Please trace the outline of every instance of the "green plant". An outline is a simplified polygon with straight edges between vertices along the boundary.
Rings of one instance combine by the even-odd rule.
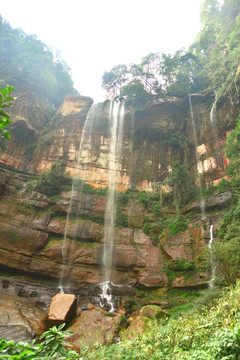
[[[14,88],[8,85],[4,88],[0,89],[0,132],[2,136],[8,139],[12,138],[11,137],[7,130],[4,128],[11,123],[11,120],[9,116],[6,112],[1,109],[6,108],[12,105],[11,101],[14,100],[10,95]]]
[[[142,229],[143,231],[146,235],[150,235],[151,225],[152,224],[148,223],[144,225]]]
[[[196,265],[195,261],[191,260],[187,261],[184,259],[178,259],[174,261],[175,262],[171,265],[171,269],[172,268],[177,271],[194,271],[196,269]]]
[[[169,227],[170,233],[173,235],[175,235],[185,231],[185,230],[189,228],[188,227],[187,223],[183,221],[178,221],[180,220],[176,219],[172,221]]]
[[[54,196],[60,194],[63,188],[63,186],[70,185],[72,181],[67,172],[66,174],[65,167],[66,167],[65,163],[61,162],[57,162],[53,164],[52,163],[51,170],[44,171],[41,175],[40,179],[36,179],[36,189],[41,192],[49,196]]]
[[[65,341],[66,336],[71,334],[71,332],[69,331],[62,331],[65,326],[65,323],[64,323],[58,327],[54,326],[47,331],[43,333],[40,337],[42,349],[43,354],[51,359],[58,358],[59,358],[59,354],[61,356],[65,356],[65,358],[77,358],[78,354],[74,351],[69,351],[68,348],[71,347],[70,344]]]
[[[72,350],[70,351],[71,345],[64,340],[72,332],[68,331],[63,331],[65,324],[61,324],[58,328],[54,326],[40,336],[41,343],[36,344],[35,339],[29,343],[25,343],[21,341],[17,343],[4,339],[0,340],[0,353],[1,359],[22,360],[28,360],[33,359],[44,360],[59,359],[64,360],[79,359],[79,354]]]
[[[109,317],[113,317],[111,318],[118,316],[114,313],[105,313],[105,316]]]

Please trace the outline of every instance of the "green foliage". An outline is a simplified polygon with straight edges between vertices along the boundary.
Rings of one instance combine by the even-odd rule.
[[[220,193],[231,189],[231,185],[230,181],[229,181],[224,178],[220,181],[220,182],[218,186],[218,190]]]
[[[63,186],[70,185],[72,181],[68,174],[65,170],[66,165],[62,162],[57,162],[53,164],[52,163],[51,169],[43,172],[40,179],[35,182],[37,182],[36,189],[37,190],[49,196],[52,196],[60,194],[63,189]]]
[[[114,313],[106,313],[105,316],[110,317],[116,317],[116,314]]]
[[[124,339],[120,343],[107,346],[101,346],[89,349],[85,356],[86,360],[110,359],[133,360],[217,360],[223,360],[238,359],[239,355],[240,335],[240,328],[239,324],[240,316],[239,306],[240,294],[240,286],[238,283],[237,287],[224,292],[223,296],[213,305],[213,299],[220,296],[219,291],[204,291],[204,298],[199,297],[191,303],[182,305],[178,310],[178,314],[174,313],[175,318],[172,317],[167,323],[160,326],[157,320],[149,320],[144,333],[137,336],[132,340]]]
[[[203,197],[208,197],[212,195],[218,191],[219,191],[219,187],[215,186],[211,184],[208,186],[207,186],[203,193]]]
[[[140,64],[119,65],[103,75],[103,87],[107,92],[110,99],[118,99],[123,96],[134,106],[138,99],[142,104],[147,100],[157,97],[176,96],[180,97],[185,96],[189,93],[209,92],[209,90],[216,89],[219,101],[222,96],[228,95],[232,102],[232,92],[236,92],[236,100],[239,92],[238,85],[240,78],[238,69],[239,65],[240,49],[239,41],[240,31],[240,6],[238,0],[227,0],[223,1],[223,5],[217,0],[206,0],[202,2],[201,11],[201,19],[203,27],[194,43],[186,50],[183,49],[177,50],[175,54],[151,53],[144,57]]]
[[[170,173],[167,181],[169,185],[173,190],[174,202],[176,210],[177,215],[179,215],[181,206],[187,203],[192,199],[196,192],[196,188],[194,180],[189,174],[189,172],[185,164],[181,164],[177,162],[175,162],[173,166],[172,172]]]
[[[79,359],[79,355],[74,351],[68,349],[72,346],[64,340],[66,337],[72,333],[69,331],[63,331],[65,324],[61,324],[58,328],[54,326],[50,329],[42,334],[40,338],[43,341],[39,344],[36,344],[34,339],[30,344],[22,342],[15,343],[12,341],[8,341],[5,339],[0,340],[0,351],[1,359],[24,360],[37,359],[42,360],[59,359],[64,360]]]
[[[170,231],[171,234],[174,235],[178,234],[185,231],[185,230],[189,228],[188,227],[187,223],[183,221],[179,221],[178,219],[174,219],[176,220],[172,221],[169,227]]]
[[[13,29],[0,15],[0,46],[1,50],[0,59],[0,77],[15,86],[17,85],[18,90],[26,88],[39,93],[46,98],[57,107],[61,104],[65,96],[69,93],[73,93],[74,91],[69,67],[61,57],[60,53],[53,54],[50,48],[39,40],[36,35],[28,35],[20,29]]]
[[[12,105],[12,100],[14,100],[10,95],[14,88],[8,85],[4,88],[0,89],[0,137],[4,137],[8,139],[12,138],[11,137],[7,130],[4,128],[11,123],[11,120],[9,116],[3,109],[7,108]]]
[[[230,211],[224,215],[220,226],[220,230],[218,234],[219,241],[214,244],[213,251],[218,263],[218,270],[221,276],[228,285],[235,283],[240,271],[240,263],[239,259],[240,245],[240,175],[240,159],[239,155],[240,145],[240,118],[238,117],[235,130],[233,130],[228,134],[226,148],[225,152],[227,157],[230,159],[230,163],[227,169],[227,173],[231,177],[229,181],[224,180],[220,188],[225,188],[230,189],[234,196],[231,206]]]
[[[106,196],[107,192],[107,188],[99,188],[101,189],[96,188],[80,179],[78,180],[74,179],[74,190],[76,191],[80,191],[87,194],[92,194],[102,196]],[[67,185],[63,185],[62,187],[62,191],[70,191],[72,190],[72,186],[70,183]]]
[[[187,261],[183,259],[176,259],[172,265],[171,263],[171,268],[172,268],[177,271],[192,271],[196,270],[196,264],[194,260],[191,260]]]
[[[151,225],[152,224],[148,223],[144,225],[142,229],[143,231],[146,235],[150,235]]]

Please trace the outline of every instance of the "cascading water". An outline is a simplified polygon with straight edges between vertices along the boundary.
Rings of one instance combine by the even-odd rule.
[[[211,289],[214,288],[214,284],[216,271],[216,264],[214,260],[214,258],[212,252],[212,244],[214,240],[213,235],[213,225],[211,225],[210,228],[210,240],[208,244],[208,247],[210,251],[210,260],[211,270],[210,272],[211,276],[209,284],[209,288]]]
[[[83,182],[81,178],[74,178],[72,182],[72,188],[71,193],[70,202],[64,234],[62,249],[62,266],[59,290],[63,294],[69,284],[63,284],[65,276],[66,268],[66,264],[67,256],[69,251],[70,243],[68,239],[69,231],[69,227],[70,217],[75,217],[75,221],[78,217],[81,209]],[[83,167],[83,149],[84,151],[84,157],[88,157],[87,155],[91,142],[92,126],[92,122],[96,115],[98,111],[100,104],[94,103],[91,107],[89,111],[84,125],[81,139],[79,147],[75,174],[79,173],[80,166]],[[73,234],[73,240],[76,235],[76,224]],[[78,189],[78,191],[75,190]]]
[[[215,99],[212,107],[210,113],[210,120],[212,125],[215,126],[216,120],[216,110],[217,96],[217,92],[214,90]]]
[[[199,163],[199,156],[197,150],[198,144],[196,130],[196,126],[193,111],[192,105],[191,94],[189,94],[189,99],[190,111],[191,119],[192,123],[193,131],[195,146],[195,151],[197,163]],[[201,181],[200,174],[197,172],[199,186],[200,192],[200,196],[201,198],[200,203],[202,218],[203,221],[206,217],[205,211],[206,203],[205,205],[205,200],[203,197],[203,193]]]
[[[107,196],[107,203],[105,215],[104,232],[104,237],[103,256],[102,260],[103,266],[103,282],[100,286],[102,290],[100,297],[100,306],[103,306],[106,302],[110,307],[110,312],[114,310],[114,306],[110,288],[113,246],[114,236],[114,228],[116,212],[116,198],[115,193],[117,174],[120,169],[119,167],[122,148],[122,134],[124,115],[124,105],[116,102],[111,102],[109,112],[109,121],[111,125],[111,136],[109,154],[109,186]]]

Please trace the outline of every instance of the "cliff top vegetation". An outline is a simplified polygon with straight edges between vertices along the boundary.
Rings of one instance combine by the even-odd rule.
[[[0,16],[0,46],[1,50],[0,57],[0,81],[5,87],[5,81],[15,87],[18,91],[25,89],[36,92],[40,95],[47,98],[55,107],[59,107],[66,95],[70,93],[76,93],[73,86],[70,69],[66,63],[61,57],[60,53],[54,54],[49,46],[41,42],[36,35],[28,35],[20,29],[14,29]]]
[[[115,65],[111,70],[104,73],[102,79],[102,86],[106,91],[109,99],[124,99],[131,103],[136,103],[155,98],[172,96],[183,97],[190,93],[207,93],[216,90],[219,98],[225,94],[231,95],[232,87],[236,90],[239,73],[239,69],[240,47],[239,42],[240,30],[240,4],[238,0],[225,0],[222,6],[219,0],[205,0],[202,5],[201,12],[201,16],[202,28],[195,41],[188,49],[181,49],[172,55],[159,52],[149,54],[143,58],[140,64]]]

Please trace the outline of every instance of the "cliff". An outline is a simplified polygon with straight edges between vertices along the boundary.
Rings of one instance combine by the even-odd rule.
[[[108,186],[108,158],[110,139],[108,128],[108,102],[100,104],[98,115],[93,119],[91,141],[85,144],[85,155],[81,163],[77,164],[79,145],[87,115],[92,103],[90,98],[73,95],[67,96],[62,105],[52,117],[53,109],[45,101],[21,93],[16,101],[16,105],[11,113],[13,119],[12,132],[13,139],[7,144],[6,151],[1,154],[1,163],[11,167],[1,168],[1,186],[0,219],[2,230],[0,236],[1,266],[5,269],[22,272],[34,276],[58,280],[62,273],[74,283],[88,286],[102,281],[101,258],[104,235],[103,224],[107,198],[94,193],[89,194],[76,192],[75,200],[82,197],[82,204],[79,221],[70,218],[68,236],[66,241],[67,253],[66,265],[62,264],[62,248],[68,208],[71,200],[71,191],[62,192],[56,200],[27,187],[34,175],[14,172],[12,168],[20,170],[41,172],[57,161],[64,161],[71,175],[83,179],[95,188],[104,188]],[[181,99],[176,98],[161,100],[142,109],[126,108],[123,133],[123,144],[122,157],[118,164],[117,189],[125,191],[131,189],[151,191],[168,177],[176,160],[188,164],[190,174],[203,174],[205,184],[216,183],[225,175],[224,170],[227,164],[223,151],[227,131],[234,127],[235,109],[226,121],[225,102],[217,110],[218,121],[213,127],[210,118],[209,98],[197,95],[191,96],[197,143],[196,145],[188,97]],[[224,207],[228,198],[219,205],[217,200],[206,207],[215,213],[209,213],[203,222],[200,216],[200,206],[198,201],[186,210],[189,215],[187,229],[175,235],[161,225],[161,217],[152,209],[145,206],[138,194],[132,191],[122,203],[120,198],[116,226],[116,236],[114,240],[114,269],[112,275],[113,281],[143,287],[166,287],[170,284],[174,287],[199,286],[206,285],[209,275],[207,270],[204,266],[202,254],[209,239],[209,223],[215,223],[215,232],[224,213]],[[174,219],[173,203],[163,205],[170,221]],[[171,190],[164,185],[162,190],[167,193]]]

